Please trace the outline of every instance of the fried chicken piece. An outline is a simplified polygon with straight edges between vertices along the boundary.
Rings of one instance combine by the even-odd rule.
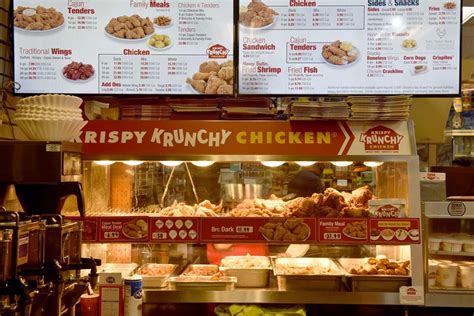
[[[259,231],[267,240],[274,240],[275,231],[272,229],[265,228],[260,226]]]
[[[233,65],[233,60],[229,60],[221,64],[221,69],[225,67],[229,67],[233,68],[234,64]]]
[[[282,240],[285,241],[296,241],[298,240],[296,235],[292,233],[289,231],[283,235]]]
[[[373,195],[368,186],[365,186],[352,191],[352,197],[350,200],[350,204],[351,204],[357,207],[361,207],[368,208],[368,201],[372,199]]]
[[[195,90],[201,93],[205,93],[206,88],[207,84],[206,81],[202,80],[195,80],[188,78],[186,81],[186,83],[190,84]]]
[[[216,91],[218,95],[229,95],[233,94],[233,86],[225,83],[225,84],[220,85]]]
[[[227,83],[222,79],[217,76],[210,76],[207,82],[207,83],[204,94],[217,94],[217,91],[220,86]]]
[[[304,223],[303,223],[299,225],[292,231],[293,234],[297,236],[297,240],[304,240],[308,237],[310,233],[310,229],[308,225]]]
[[[214,71],[213,71],[209,73],[205,73],[199,72],[195,73],[192,78],[194,80],[208,80],[210,76],[214,76],[218,74]]]
[[[289,232],[287,229],[282,226],[277,226],[275,230],[275,232],[273,240],[277,241],[278,240],[283,240],[283,238],[285,235],[285,234]]]
[[[233,76],[234,72],[232,67],[221,67],[221,68],[218,73],[218,77],[227,81],[233,78]]]
[[[324,195],[322,206],[327,206],[332,208],[338,211],[341,211],[344,207],[348,206],[347,205],[344,198],[339,191],[336,190],[331,188],[329,188],[325,190]]]
[[[211,61],[209,62],[205,62],[201,64],[199,68],[199,72],[206,73],[214,72],[218,73],[220,69],[220,68],[219,64],[215,61]]]
[[[286,228],[291,231],[304,222],[302,218],[290,218],[292,219],[287,219],[283,225]]]
[[[350,206],[342,208],[342,212],[344,217],[353,218],[368,217],[369,215],[369,213],[367,209],[362,207],[355,207]]]

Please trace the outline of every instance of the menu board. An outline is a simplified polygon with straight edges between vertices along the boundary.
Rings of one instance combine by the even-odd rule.
[[[15,79],[21,86],[16,93],[127,94],[233,94],[233,19],[233,0],[75,0],[14,0],[14,43]]]
[[[239,94],[291,95],[320,94],[375,94],[384,95],[388,94],[439,95],[459,94],[460,85],[460,54],[461,0],[455,0],[262,0],[239,0]]]

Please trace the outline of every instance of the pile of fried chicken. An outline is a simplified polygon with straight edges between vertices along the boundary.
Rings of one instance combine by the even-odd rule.
[[[331,188],[326,189],[322,194],[316,193],[309,197],[299,197],[286,202],[272,195],[268,200],[259,199],[245,200],[230,212],[227,216],[244,217],[252,216],[257,217],[321,217],[336,218],[341,217],[350,218],[369,217],[368,206],[368,201],[372,199],[373,195],[368,186],[365,186],[352,191],[352,193],[340,192]]]
[[[216,217],[220,213],[222,208],[222,204],[216,205],[207,200],[193,206],[188,205],[182,202],[179,203],[175,200],[172,205],[168,207],[163,208],[158,212],[158,216],[171,217]]]

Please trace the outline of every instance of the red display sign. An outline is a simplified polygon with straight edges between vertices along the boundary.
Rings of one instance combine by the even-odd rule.
[[[365,244],[368,240],[368,219],[325,219],[320,218],[318,221],[319,242],[324,243],[338,244],[357,243]]]
[[[129,241],[140,242],[147,242],[149,239],[149,222],[148,217],[102,217],[99,222],[100,231],[99,238],[99,242],[125,242]]]
[[[83,152],[86,159],[114,158],[149,157],[169,157],[184,156],[189,158],[193,155],[279,155],[283,153],[300,157],[307,156],[330,156],[346,154],[355,138],[346,122],[327,121],[309,122],[284,122],[264,121],[252,122],[230,121],[90,121],[83,129],[82,134],[75,142],[83,142]]]
[[[200,240],[199,231],[200,222],[198,218],[181,218],[159,217],[160,218],[150,217],[150,224],[149,228],[151,241],[160,242],[176,243],[189,242],[196,242]]]
[[[205,218],[201,224],[201,242],[228,242],[233,241],[251,243],[259,242],[270,243],[315,243],[317,235],[315,231],[316,227],[316,219],[312,218],[218,218]]]
[[[369,225],[370,233],[370,243],[377,244],[411,244],[420,243],[421,236],[419,219],[402,218],[398,219],[370,219]]]

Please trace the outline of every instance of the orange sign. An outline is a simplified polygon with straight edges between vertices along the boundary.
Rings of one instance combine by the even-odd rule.
[[[355,138],[346,122],[327,121],[309,122],[261,121],[89,121],[81,135],[76,141],[83,143],[83,151],[86,158],[114,158],[128,156],[129,158],[166,157],[201,155],[280,155],[302,157],[346,155]]]

